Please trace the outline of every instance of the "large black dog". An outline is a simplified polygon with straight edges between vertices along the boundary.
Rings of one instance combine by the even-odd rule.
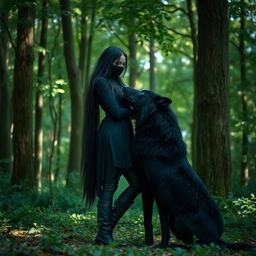
[[[146,243],[153,244],[152,221],[153,198],[156,201],[160,217],[162,236],[160,247],[165,249],[168,245],[170,236],[169,228],[177,238],[187,244],[191,244],[195,241],[200,244],[208,244],[213,243],[235,249],[251,249],[250,245],[240,244],[230,244],[223,241],[220,238],[223,232],[223,222],[221,214],[215,202],[200,179],[187,160],[187,155],[186,146],[182,138],[180,128],[174,114],[168,106],[171,102],[170,98],[163,97],[148,90],[141,91],[126,87],[124,91],[124,96],[129,102],[134,109],[136,121],[135,138],[133,148],[135,164],[138,169],[144,183],[143,196],[144,220]]]

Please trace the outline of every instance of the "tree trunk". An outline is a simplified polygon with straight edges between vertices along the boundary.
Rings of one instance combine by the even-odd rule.
[[[91,21],[89,34],[88,39],[87,49],[86,54],[86,61],[85,78],[85,87],[86,89],[88,85],[88,81],[90,72],[91,61],[92,45],[92,44],[94,36],[95,19],[96,13],[96,3],[94,3],[94,7],[92,9]]]
[[[85,71],[86,61],[85,55],[86,57],[86,50],[88,41],[87,38],[87,17],[84,9],[82,10],[81,25],[81,38],[79,44],[79,48],[80,52],[79,57],[79,67],[81,71],[81,83],[84,84],[86,80],[86,73]]]
[[[33,82],[34,38],[34,28],[35,6],[35,0],[28,0],[25,6],[19,7],[18,12],[17,39],[15,55],[14,72],[14,88],[13,93],[14,97],[13,102],[13,117],[14,121],[13,142],[14,163],[12,176],[11,180],[12,184],[19,184],[26,183],[26,188],[33,187],[33,168],[32,123],[32,88]]]
[[[198,46],[197,35],[196,26],[194,21],[194,17],[192,7],[192,2],[191,0],[187,0],[187,6],[188,16],[190,27],[190,32],[192,41],[193,49],[193,83],[194,93],[193,112],[193,119],[191,137],[191,145],[192,161],[193,165],[194,165],[196,154],[196,142],[195,138],[197,126],[197,122],[196,124],[197,118],[196,119],[197,114],[196,112],[197,98],[198,94],[196,90],[197,90],[197,84],[196,86],[197,80],[197,66],[198,50]]]
[[[53,90],[53,86],[51,72],[51,59],[50,57],[48,67],[49,65],[49,79],[50,87],[49,106],[49,110],[51,118],[52,124],[52,133],[51,144],[49,152],[49,162],[48,173],[47,177],[49,186],[50,193],[52,197],[53,198],[54,198],[53,183],[54,179],[53,166],[53,160],[55,149],[56,142],[57,138],[57,133],[58,115],[57,110],[55,106],[54,99]]]
[[[129,47],[129,58],[130,62],[129,69],[129,86],[133,87],[134,88],[136,87],[137,71],[137,56],[136,58],[137,50],[136,36],[135,32],[132,31],[129,35],[128,38],[129,44],[128,49]],[[131,22],[133,26],[136,26],[136,19],[134,18],[133,17]]]
[[[0,128],[0,171],[7,173],[11,173],[12,164],[11,155],[11,146],[10,125],[10,98],[8,90],[7,72],[8,60],[8,45],[9,43],[7,31],[5,25],[7,24],[8,16],[8,11],[4,10],[0,10],[0,18],[1,22],[0,31],[0,123],[1,121]]]
[[[246,75],[246,66],[245,45],[245,19],[244,0],[241,0],[240,13],[240,27],[239,42],[240,64],[241,85],[241,89],[242,111],[242,122],[243,120],[242,129],[242,151],[241,168],[240,173],[241,179],[240,183],[244,186],[247,185],[248,181],[248,126],[248,117],[247,113],[248,105],[247,86]]]
[[[81,117],[83,116],[82,101],[82,97],[83,93],[81,81],[81,73],[76,63],[73,35],[71,19],[70,12],[70,5],[69,0],[60,0],[60,2],[62,13],[63,37],[64,39],[64,53],[66,64],[69,82],[71,99],[71,130],[69,155],[67,171],[67,185],[72,185],[71,174],[75,172],[80,170],[81,149],[82,129],[83,120]]]
[[[40,191],[42,186],[41,184],[42,164],[42,159],[43,137],[42,120],[43,108],[43,99],[42,88],[44,74],[46,53],[41,51],[39,52],[38,67],[38,79],[36,91],[35,114],[35,151],[34,155],[35,175],[35,183]],[[48,1],[44,0],[42,4],[42,25],[40,39],[40,47],[45,49],[47,44],[47,16]]]
[[[230,157],[229,124],[228,67],[228,9],[226,0],[198,0],[198,56],[197,85],[196,120],[197,124],[196,135],[196,146],[195,167],[198,173],[212,194],[226,196],[230,189],[231,165]]]
[[[154,91],[155,89],[155,46],[154,41],[152,38],[150,41],[150,54],[149,52],[150,60],[150,71],[149,69],[150,75],[149,84],[150,84],[149,88]]]
[[[55,177],[54,181],[56,184],[59,176],[60,165],[61,161],[61,143],[62,125],[62,121],[63,103],[63,95],[60,93],[58,96],[58,118],[57,123],[58,121],[57,139],[57,146],[56,144],[57,150],[56,163],[56,167],[54,175]]]
[[[55,194],[54,196],[53,185],[54,178],[53,167],[53,161],[54,155],[57,136],[57,131],[58,115],[57,110],[55,106],[55,96],[53,91],[52,70],[52,60],[55,55],[55,51],[57,46],[57,43],[58,33],[56,33],[56,36],[54,41],[55,43],[48,58],[48,79],[50,86],[50,91],[49,89],[50,94],[48,98],[49,102],[49,109],[52,125],[52,130],[50,142],[50,149],[48,150],[49,154],[49,165],[47,174],[47,178],[49,186],[49,190],[53,201]]]
[[[256,102],[254,102],[253,111],[253,118],[254,122],[253,129],[254,133],[253,131],[253,139],[254,137],[253,143],[254,147],[252,161],[252,175],[254,179],[255,183],[256,181]]]

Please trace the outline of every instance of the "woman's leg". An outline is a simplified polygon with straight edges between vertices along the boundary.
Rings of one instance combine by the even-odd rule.
[[[117,201],[120,200],[125,197],[129,199],[130,200],[134,200],[141,192],[141,186],[138,177],[138,175],[135,168],[130,168],[128,169],[123,171],[123,174],[129,185],[122,193],[117,200]]]
[[[129,186],[122,192],[115,202],[114,208],[112,209],[111,216],[111,223],[112,231],[118,222],[119,220],[133,203],[134,203],[134,199],[139,195],[141,191],[141,187],[139,183],[138,177],[136,173],[136,169],[131,168],[122,172],[124,176],[128,182]]]
[[[104,181],[103,190],[99,198],[97,206],[98,232],[94,242],[98,243],[109,244],[113,242],[111,225],[110,222],[110,216],[112,208],[112,204],[113,196],[117,188],[119,179],[121,173],[120,169],[117,168],[113,166],[111,151],[111,149],[109,149],[106,153],[106,162],[104,174]]]

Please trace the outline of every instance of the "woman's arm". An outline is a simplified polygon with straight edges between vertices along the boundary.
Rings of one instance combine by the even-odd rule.
[[[120,107],[115,96],[112,91],[106,79],[102,77],[98,78],[95,83],[95,88],[97,95],[101,100],[104,105],[102,106],[105,111],[106,112],[112,117],[116,119],[120,119],[129,117],[132,113],[132,109],[124,108]]]

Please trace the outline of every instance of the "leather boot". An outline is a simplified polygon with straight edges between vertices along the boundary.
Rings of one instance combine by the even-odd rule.
[[[98,232],[95,239],[95,243],[99,244],[103,244],[106,245],[114,242],[113,238],[112,237],[112,231],[110,223],[110,217],[111,209],[110,207],[102,206],[98,206],[97,209],[97,214],[98,228]]]
[[[114,228],[120,219],[129,208],[134,202],[134,201],[124,196],[120,197],[122,198],[118,198],[118,199],[115,203],[114,207],[112,209],[110,216],[110,224],[111,230],[110,228],[111,235],[112,233]]]

